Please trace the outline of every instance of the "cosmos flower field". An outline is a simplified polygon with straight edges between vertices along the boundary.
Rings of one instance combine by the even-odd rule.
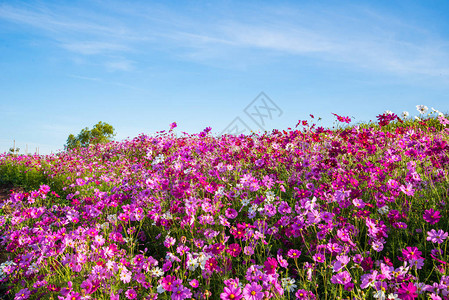
[[[97,145],[46,156],[0,155],[0,173],[3,179],[17,178],[35,188],[13,194],[0,205],[0,248],[4,258],[0,267],[1,284],[11,299],[224,299],[449,299],[448,207],[449,169],[448,120],[443,116],[417,122],[401,123],[393,113],[379,115],[376,126],[353,126],[330,130],[300,122],[298,128],[256,135],[212,137],[209,127],[199,134],[175,135],[172,126],[169,132],[160,132],[155,136],[142,135],[130,140]],[[343,126],[348,119],[336,116]]]

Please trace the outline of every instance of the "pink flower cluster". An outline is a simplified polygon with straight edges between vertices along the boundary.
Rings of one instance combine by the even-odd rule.
[[[28,192],[12,194],[8,200],[0,204],[0,227],[1,245],[9,259],[0,266],[0,280],[17,299],[159,299],[317,299],[345,297],[351,299],[415,299],[419,298],[449,299],[448,238],[447,194],[448,190],[449,151],[447,132],[399,127],[394,132],[357,127],[335,130],[310,127],[305,130],[275,131],[265,135],[211,137],[209,127],[199,134],[177,137],[170,132],[177,126],[173,122],[168,133],[160,133],[154,137],[142,135],[131,140],[116,142],[45,156],[0,156],[0,170],[11,166],[44,174],[49,183]],[[348,122],[347,118],[337,116],[341,122]]]

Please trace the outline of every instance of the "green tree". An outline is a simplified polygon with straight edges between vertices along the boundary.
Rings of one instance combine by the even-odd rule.
[[[67,150],[80,147],[87,147],[91,145],[110,142],[115,135],[115,130],[110,124],[100,121],[91,129],[87,127],[81,130],[81,131],[77,136],[70,134],[67,139],[66,145],[64,146]]]
[[[17,148],[11,147],[9,150],[9,154],[16,155],[19,153],[20,148],[16,147]]]

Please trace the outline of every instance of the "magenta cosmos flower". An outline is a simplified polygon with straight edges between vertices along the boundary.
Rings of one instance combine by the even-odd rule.
[[[295,293],[296,299],[303,300],[307,300],[316,299],[315,295],[312,292],[301,289]]]
[[[317,253],[312,257],[314,261],[321,263],[323,263],[325,260],[325,256],[321,253]]]
[[[229,254],[234,257],[237,257],[241,252],[241,248],[239,244],[235,243],[232,243],[234,244],[229,245],[228,249],[225,251]]]
[[[272,274],[276,273],[276,269],[278,265],[278,263],[276,259],[270,257],[266,259],[268,260],[264,262],[264,271],[268,274]]]
[[[238,300],[242,298],[242,293],[241,289],[237,286],[238,287],[231,286],[227,286],[225,287],[224,288],[224,292],[220,294],[220,299],[223,300]]]
[[[238,213],[235,209],[231,208],[228,208],[225,212],[225,216],[230,219],[235,219],[237,217]]]
[[[198,280],[194,279],[189,282],[190,286],[194,287],[192,288],[196,288],[200,285],[199,284]]]
[[[176,279],[176,277],[175,276],[167,275],[167,276],[163,278],[161,283],[163,288],[167,291],[172,291],[172,287],[173,283]]]
[[[248,284],[246,285],[243,291],[243,296],[245,300],[258,300],[263,299],[264,294],[262,291],[262,286],[254,282],[250,284]]]
[[[135,290],[134,289],[130,289],[125,292],[125,296],[129,299],[135,299],[137,298],[137,294]]]
[[[301,255],[301,251],[294,249],[290,249],[287,254],[288,257],[296,259],[297,258]]]
[[[422,258],[421,256],[422,252],[417,249],[419,248],[415,247],[406,247],[406,249],[403,249],[402,252],[403,256],[407,259],[418,259]]]
[[[428,209],[427,211],[426,209],[423,215],[423,218],[424,220],[432,225],[433,225],[439,222],[441,215],[440,217],[440,212],[433,209]]]
[[[399,298],[403,300],[413,300],[418,297],[417,293],[417,289],[415,285],[411,282],[408,282],[408,284],[406,283],[402,283],[401,286],[398,290]]]

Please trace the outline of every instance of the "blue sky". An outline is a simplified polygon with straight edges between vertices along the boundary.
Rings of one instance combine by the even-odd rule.
[[[352,116],[355,122],[372,120],[386,109],[398,114],[405,110],[416,116],[416,105],[421,104],[449,113],[449,1],[165,1],[0,1],[0,152],[7,151],[15,140],[22,153],[27,144],[30,152],[38,146],[41,154],[62,149],[69,133],[77,134],[83,127],[91,127],[99,121],[108,122],[116,128],[118,140],[167,129],[172,121],[178,122],[177,132],[197,133],[210,125],[213,133],[220,133],[238,116],[252,131],[260,129],[244,110],[263,91],[279,109],[262,125],[263,129],[287,129],[312,114],[323,118],[319,125],[332,126],[334,119],[331,113]]]

